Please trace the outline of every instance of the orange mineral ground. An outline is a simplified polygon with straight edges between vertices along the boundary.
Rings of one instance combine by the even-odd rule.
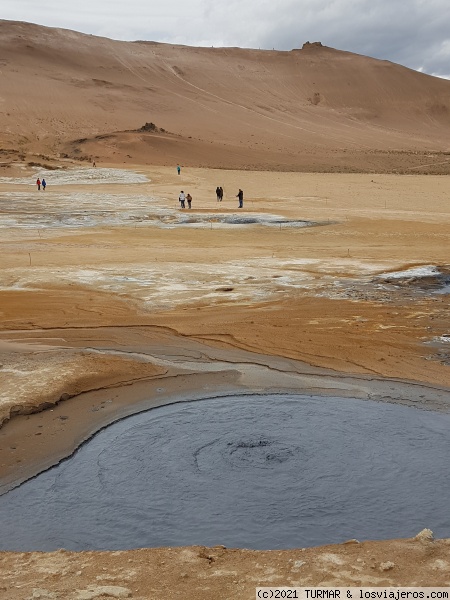
[[[288,52],[222,48],[194,48],[147,42],[122,42],[19,22],[0,21],[0,364],[0,494],[61,460],[99,429],[123,416],[185,396],[194,399],[213,394],[273,390],[367,398],[448,413],[450,404],[450,180],[450,82],[381,61],[312,43]],[[198,547],[149,549],[120,552],[0,553],[0,598],[11,600],[34,598],[88,599],[95,598],[253,598],[255,585],[356,585],[379,586],[450,585],[450,544],[425,531],[417,539],[342,544],[297,550],[271,551]],[[192,209],[181,210],[177,199],[181,190],[192,195]],[[238,209],[237,192],[244,189],[244,209]],[[48,182],[45,192],[34,185],[38,177]],[[223,202],[216,201],[216,186],[224,188]],[[417,523],[417,534],[429,524]],[[155,392],[164,383],[164,397]]]

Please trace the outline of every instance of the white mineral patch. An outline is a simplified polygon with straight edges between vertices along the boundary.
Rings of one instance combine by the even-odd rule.
[[[383,279],[392,279],[413,278],[411,277],[420,278],[433,276],[441,274],[439,270],[436,266],[432,265],[424,265],[424,266],[408,269],[401,271],[382,273],[377,276],[378,278]]]
[[[208,215],[181,211],[178,206],[168,206],[168,200],[147,195],[133,195],[92,192],[66,192],[48,190],[44,193],[32,192],[0,192],[0,227],[25,229],[62,228],[77,229],[98,226],[124,225],[137,226],[153,226],[163,228],[185,227],[198,228],[221,228],[259,226],[306,227],[315,224],[307,221],[287,221],[276,215],[254,214],[246,216],[231,214]]]
[[[110,184],[122,184],[145,183],[150,181],[145,175],[126,170],[110,168],[82,168],[67,170],[62,169],[52,170],[41,169],[36,171],[33,176],[18,178],[0,177],[0,183],[35,186],[37,178],[44,178],[48,186],[46,193],[54,185],[63,185]]]
[[[341,261],[310,259],[286,259],[274,257],[234,260],[212,265],[208,262],[190,264],[170,263],[159,263],[156,259],[153,263],[133,264],[86,265],[82,268],[56,268],[39,266],[5,269],[0,272],[0,289],[45,289],[49,282],[66,285],[81,285],[130,295],[158,308],[166,308],[186,302],[203,301],[209,303],[236,301],[258,301],[284,293],[290,289],[314,289],[314,293],[329,296],[338,292],[332,290],[334,277],[346,266]],[[346,269],[358,275],[378,270],[380,265],[355,261]],[[317,271],[331,278],[323,291],[318,291],[316,277]]]
[[[239,261],[229,261],[212,267],[210,263],[180,264],[174,263],[169,265],[156,262],[152,264],[114,265],[63,269],[44,267],[4,269],[0,274],[0,289],[24,289],[44,289],[49,282],[66,285],[72,284],[112,291],[133,296],[152,306],[167,307],[186,302],[203,301],[212,303],[218,300],[259,301],[276,293],[281,293],[290,288],[308,288],[313,281],[308,273],[284,268],[282,261],[269,261],[269,264],[259,264],[257,272],[258,276],[254,277],[257,260]]]
[[[450,344],[450,334],[443,334],[442,336],[436,337],[431,341],[435,342],[446,343]]]
[[[180,225],[199,226],[209,225],[211,227],[232,226],[236,227],[240,226],[243,227],[251,225],[260,225],[285,228],[292,227],[305,227],[315,225],[312,222],[299,220],[287,220],[277,215],[269,214],[261,214],[253,213],[248,215],[244,215],[240,213],[224,213],[220,214],[216,213],[212,215],[204,214],[190,213],[189,210],[185,212],[179,211],[176,217]]]
[[[134,226],[137,221],[154,221],[154,225],[160,225],[163,219],[171,214],[171,210],[166,208],[154,197],[142,195],[131,196],[119,194],[85,193],[60,193],[46,192],[39,197],[39,203],[36,202],[36,194],[28,192],[2,192],[0,196],[0,204],[2,208],[0,215],[0,227],[25,229],[64,228],[73,228],[77,229],[96,226],[129,224]]]

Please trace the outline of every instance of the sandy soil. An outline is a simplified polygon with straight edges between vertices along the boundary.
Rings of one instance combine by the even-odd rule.
[[[195,170],[183,171],[180,178],[169,168],[140,169],[152,180],[144,184],[95,186],[97,194],[90,201],[88,186],[51,186],[41,195],[28,188],[13,219],[24,220],[25,213],[32,222],[10,229],[2,241],[2,327],[9,330],[142,325],[168,326],[179,333],[214,342],[302,360],[314,365],[352,373],[360,372],[449,385],[447,346],[441,337],[448,333],[448,295],[435,293],[432,269],[448,274],[449,238],[449,183],[446,178],[351,175],[309,175]],[[64,224],[64,215],[85,191],[88,201],[78,209],[85,221]],[[181,187],[193,193],[193,210],[180,212],[177,197]],[[280,219],[268,225],[223,223],[223,219]],[[239,185],[246,191],[244,214],[237,214],[235,194]],[[213,192],[219,181],[225,188],[225,198],[219,209]],[[53,222],[40,223],[40,216],[47,212],[50,201],[54,207]],[[116,209],[118,221],[110,227],[102,225]],[[16,189],[13,185],[1,184],[0,191],[6,197]],[[293,226],[289,220],[307,222],[307,227]],[[390,272],[406,271],[402,277],[390,278]]]
[[[181,548],[145,549],[123,552],[104,552],[0,553],[0,567],[5,574],[0,585],[0,589],[9,600],[27,600],[31,598],[46,598],[70,600],[91,600],[97,598],[131,598],[135,600],[162,600],[182,597],[196,600],[211,599],[253,599],[256,586],[352,586],[381,587],[449,585],[449,540],[429,540],[429,531],[424,531],[416,539],[385,542],[351,542],[336,546],[271,552],[198,547]]]
[[[391,64],[315,45],[287,53],[221,49],[189,49],[156,44],[116,42],[65,31],[2,21],[0,25],[2,92],[0,116],[0,317],[0,494],[67,456],[102,426],[128,414],[170,402],[237,392],[286,391],[362,398],[448,412],[450,404],[450,342],[448,290],[450,283],[450,181],[432,173],[449,173],[448,140],[449,83]],[[449,585],[449,542],[424,539],[357,544],[284,552],[255,552],[200,548],[144,550],[122,553],[2,554],[0,591],[13,600],[21,598],[174,597],[180,591],[189,598],[253,598],[255,585],[274,583],[305,585]],[[180,211],[177,199],[181,189],[193,195],[193,210]],[[33,184],[38,176],[48,181],[47,191],[39,193]],[[244,210],[237,209],[237,189],[245,190]],[[226,192],[222,203],[217,203],[214,190],[220,184]],[[157,124],[154,131],[139,130],[149,120]]]

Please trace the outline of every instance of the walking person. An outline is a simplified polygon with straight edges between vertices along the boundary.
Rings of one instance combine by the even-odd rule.
[[[186,198],[188,205],[188,209],[191,209],[192,197],[189,192],[186,196]]]
[[[185,207],[185,201],[186,197],[184,191],[181,191],[179,196],[179,200],[181,207],[181,209],[184,209]]]
[[[220,202],[222,201],[224,193],[222,186],[220,186],[219,189]]]
[[[177,167],[177,173],[179,176],[181,172],[181,168],[179,164]]]
[[[243,190],[239,189],[239,191],[236,197],[238,198],[239,202],[239,208],[243,208],[243,200],[244,196],[243,194]]]
[[[41,182],[39,178],[38,178],[36,182],[37,188],[39,192],[41,187]]]
[[[45,191],[47,184],[44,178],[42,180],[42,185],[43,191]]]
[[[218,187],[220,186],[216,187],[216,196],[218,203],[220,200],[220,187]]]

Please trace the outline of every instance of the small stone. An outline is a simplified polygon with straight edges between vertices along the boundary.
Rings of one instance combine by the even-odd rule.
[[[302,566],[306,564],[306,562],[304,561],[299,560],[295,560],[293,563],[293,569],[298,569],[302,567]]]
[[[31,598],[32,600],[45,599],[54,599],[57,597],[55,592],[52,592],[48,590],[39,588],[34,588],[33,591]]]
[[[131,591],[130,589],[118,586],[89,586],[89,589],[83,590],[78,590],[77,600],[93,600],[97,598],[107,597],[112,598],[127,598],[131,596]]]
[[[395,565],[393,562],[389,561],[385,562],[380,564],[380,570],[383,571],[387,571],[392,569],[396,566]]]
[[[444,560],[440,559],[436,559],[432,564],[431,566],[433,570],[439,570],[448,571],[450,570],[450,566],[448,562]]]
[[[434,541],[434,536],[433,532],[429,529],[425,528],[416,535],[414,539],[420,541],[425,542],[429,542]]]

